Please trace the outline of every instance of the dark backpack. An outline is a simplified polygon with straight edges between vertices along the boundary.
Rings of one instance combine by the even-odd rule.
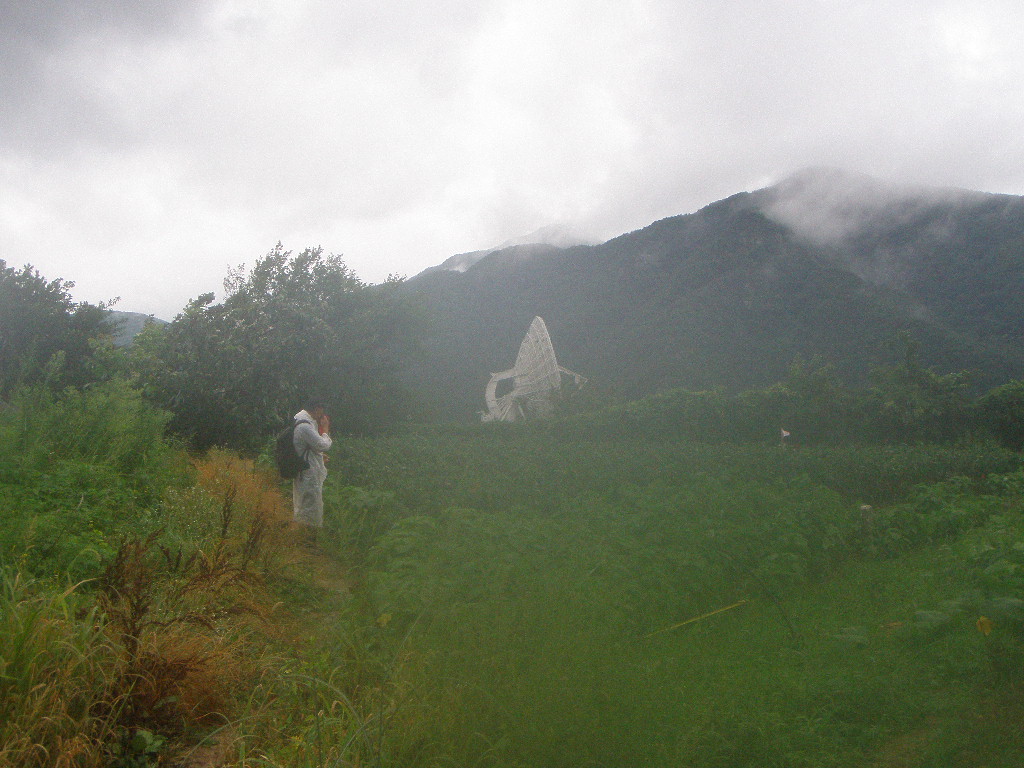
[[[302,423],[312,423],[307,420],[298,420],[282,431],[276,438],[274,452],[275,463],[282,479],[294,479],[302,472],[309,469],[309,464],[305,456],[305,451],[301,456],[295,449],[293,440],[295,428]]]

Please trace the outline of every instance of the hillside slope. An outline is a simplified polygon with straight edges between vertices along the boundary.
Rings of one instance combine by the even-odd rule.
[[[870,364],[885,360],[886,349],[900,331],[909,331],[920,344],[923,361],[941,370],[978,369],[985,383],[1003,381],[1024,371],[1024,356],[1017,348],[1024,320],[1024,198],[949,190],[925,190],[890,186],[862,176],[821,169],[802,172],[776,186],[718,201],[695,213],[669,218],[596,246],[521,245],[492,252],[461,271],[432,269],[410,280],[406,288],[424,299],[434,317],[423,358],[408,370],[438,417],[466,419],[482,407],[482,393],[490,372],[508,368],[533,315],[544,316],[561,363],[587,376],[598,387],[632,398],[670,387],[747,387],[778,380],[796,356],[825,358],[850,379],[864,378]]]

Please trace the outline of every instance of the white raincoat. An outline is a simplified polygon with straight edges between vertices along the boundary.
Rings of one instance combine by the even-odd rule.
[[[309,526],[322,527],[323,521],[323,485],[327,475],[323,453],[333,445],[329,434],[319,435],[315,419],[306,411],[302,409],[294,418],[297,424],[293,433],[293,444],[298,454],[304,456],[308,462],[310,468],[300,473],[293,483],[293,496],[294,518],[296,522]],[[297,423],[304,420],[309,423]]]

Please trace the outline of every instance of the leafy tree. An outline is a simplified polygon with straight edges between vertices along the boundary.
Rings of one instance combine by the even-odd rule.
[[[898,344],[902,347],[902,359],[896,365],[875,367],[872,372],[873,385],[867,395],[865,405],[868,415],[880,439],[895,441],[944,440],[964,437],[970,428],[971,404],[969,391],[974,377],[972,373],[967,371],[939,375],[921,364],[916,343],[905,334],[901,334]]]
[[[1024,381],[1015,380],[989,391],[977,402],[977,413],[979,422],[1001,442],[1008,447],[1018,450],[1024,448]]]
[[[279,244],[248,270],[242,267],[230,272],[224,283],[226,298],[217,304],[211,292],[194,299],[168,327],[147,329],[137,339],[131,356],[149,395],[175,415],[170,426],[201,448],[221,444],[249,450],[259,449],[269,434],[294,413],[309,394],[321,397],[329,404],[335,429],[356,432],[372,432],[408,415],[408,398],[396,379],[397,360],[414,346],[416,315],[408,301],[399,301],[395,289],[400,281],[394,278],[379,286],[364,285],[338,256],[324,255],[321,248],[308,248],[295,256]]]
[[[6,397],[19,385],[35,383],[44,380],[60,385],[78,385],[88,382],[94,375],[90,368],[93,355],[93,341],[111,331],[107,323],[108,312],[105,306],[75,302],[69,294],[75,283],[58,278],[50,282],[29,264],[17,270],[0,258],[0,396]]]

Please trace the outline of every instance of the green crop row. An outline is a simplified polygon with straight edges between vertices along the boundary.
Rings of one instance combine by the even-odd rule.
[[[1022,595],[1024,481],[1017,456],[991,446],[964,448],[868,446],[801,449],[543,440],[529,432],[507,431],[355,441],[343,447],[328,496],[339,509],[358,496],[362,511],[338,523],[338,537],[358,556],[365,587],[363,610],[377,621],[381,656],[402,661],[391,673],[398,727],[389,731],[382,750],[393,765],[586,766],[854,766],[882,764],[898,751],[902,765],[969,765],[980,754],[988,765],[1015,765],[1024,755],[1024,742],[1013,724],[1024,676],[1017,613]],[[358,491],[341,485],[353,479],[377,491]]]

